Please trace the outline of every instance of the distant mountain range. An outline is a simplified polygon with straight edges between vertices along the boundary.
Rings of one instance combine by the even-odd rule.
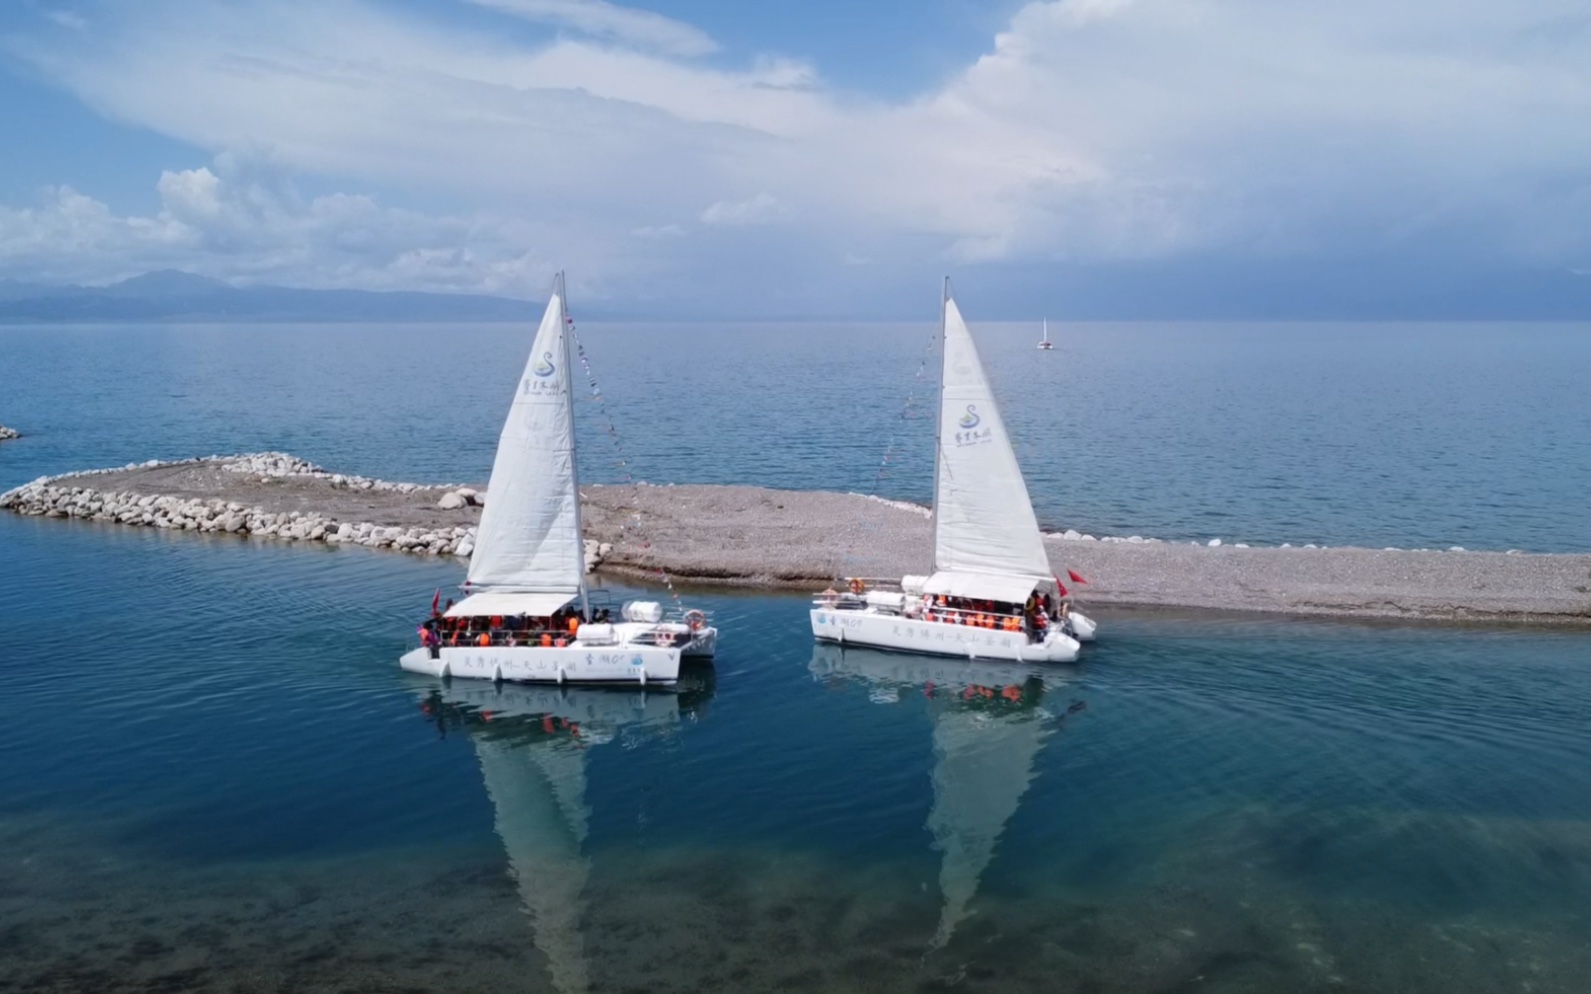
[[[123,321],[224,322],[485,321],[534,319],[535,306],[524,301],[490,296],[412,292],[378,292],[355,290],[319,290],[264,286],[240,288],[216,280],[177,270],[160,270],[107,286],[47,285],[0,280],[0,323],[116,322]]]

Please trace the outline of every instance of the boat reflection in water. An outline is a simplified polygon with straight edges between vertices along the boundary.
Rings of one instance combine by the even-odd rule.
[[[591,987],[581,925],[590,860],[582,853],[590,816],[585,800],[587,751],[617,740],[626,745],[671,735],[682,721],[701,719],[714,692],[714,673],[710,666],[685,668],[675,688],[663,691],[615,687],[554,686],[459,680],[423,692],[422,709],[444,734],[465,730],[474,746],[494,813],[494,826],[503,844],[532,924],[534,946],[546,957],[554,988],[562,994],[585,994]]]
[[[1066,673],[1052,667],[993,661],[965,662],[818,643],[809,669],[818,680],[849,679],[868,686],[873,701],[887,705],[924,697],[933,721],[933,801],[926,825],[942,855],[939,881],[943,904],[931,951],[945,947],[959,924],[967,918],[981,878],[992,859],[1004,828],[1016,811],[1035,774],[1033,765],[1040,750],[1068,715],[1084,709],[1081,701],[1061,696],[1060,691],[1069,682]]]

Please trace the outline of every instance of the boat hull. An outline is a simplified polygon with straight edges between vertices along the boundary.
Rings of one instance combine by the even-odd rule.
[[[1094,642],[1097,627],[1095,622],[1076,610],[1071,610],[1067,617],[1067,627],[1072,637],[1081,642]]]
[[[695,631],[688,642],[681,646],[680,651],[682,658],[689,659],[710,659],[715,656],[716,648],[717,628],[707,627]]]
[[[810,611],[813,634],[818,640],[930,655],[950,656],[978,660],[1006,660],[1022,662],[1060,663],[1076,661],[1080,647],[1077,640],[1055,631],[1042,643],[1030,642],[1025,633],[933,622],[868,611],[846,611],[817,608]]]
[[[463,647],[442,647],[434,657],[427,648],[412,649],[399,659],[403,669],[432,676],[531,683],[580,684],[608,683],[673,685],[678,679],[681,654],[679,649],[634,645],[582,646],[577,642],[564,647],[521,646]]]

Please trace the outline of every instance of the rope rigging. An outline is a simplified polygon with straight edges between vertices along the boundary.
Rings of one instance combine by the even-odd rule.
[[[680,597],[666,569],[656,563],[650,537],[644,532],[640,510],[639,493],[640,483],[630,471],[630,460],[619,436],[601,390],[594,375],[588,355],[579,336],[572,316],[566,316],[566,329],[590,388],[590,402],[594,403],[601,427],[612,444],[614,460],[611,465],[615,468],[621,485],[630,488],[631,495],[630,510],[620,521],[620,531],[642,550],[641,565],[667,589],[676,610],[682,608]]]
[[[940,332],[936,329],[930,337],[921,357],[905,402],[890,434],[882,457],[876,471],[872,491],[873,496],[882,497],[883,482],[900,443],[905,424],[920,419],[922,415],[918,413],[918,398],[925,384],[933,386],[938,384],[928,376],[931,361],[935,358],[935,349],[939,341]],[[862,540],[878,528],[869,516],[864,516],[863,520],[849,530],[844,548],[835,568],[835,577],[844,577],[858,560],[857,549]],[[936,437],[934,444],[939,445]]]

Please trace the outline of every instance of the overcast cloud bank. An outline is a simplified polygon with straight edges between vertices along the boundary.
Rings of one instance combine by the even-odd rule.
[[[216,157],[178,165],[158,178],[161,210],[131,217],[70,188],[47,190],[36,204],[0,208],[0,276],[98,281],[171,265],[239,281],[532,294],[562,265],[594,300],[679,302],[682,283],[724,297],[728,311],[787,313],[856,306],[871,285],[886,297],[949,268],[1030,298],[1069,273],[1157,273],[1161,290],[1214,274],[1387,272],[1368,295],[1396,299],[1394,280],[1432,271],[1464,285],[1478,273],[1557,273],[1572,300],[1591,246],[1591,11],[1567,0],[1414,0],[1392,7],[1367,0],[1064,0],[1023,5],[977,61],[908,100],[888,101],[827,86],[817,68],[786,56],[727,52],[701,29],[647,10],[570,0],[470,0],[506,23],[532,22],[558,29],[535,39],[373,2],[284,0],[266,8],[216,0],[86,5],[3,39],[6,56],[115,119],[172,136]],[[351,193],[301,198],[292,180],[326,176]],[[375,186],[391,192],[392,207],[358,191]]]

